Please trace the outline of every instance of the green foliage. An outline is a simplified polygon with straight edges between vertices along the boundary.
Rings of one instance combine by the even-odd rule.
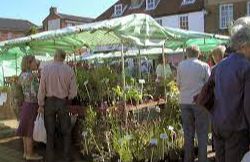
[[[139,104],[140,101],[142,101],[142,96],[137,89],[133,88],[131,88],[127,90],[125,94],[126,94],[126,97],[127,101],[131,102],[132,104],[134,100],[136,104]]]
[[[84,124],[91,132],[88,143],[93,152],[97,153],[103,159],[109,160],[112,156],[119,155],[120,160],[125,162],[145,160],[153,158],[153,161],[157,161],[161,159],[166,155],[179,157],[183,144],[183,134],[180,122],[180,115],[178,99],[179,93],[175,82],[169,82],[167,87],[168,91],[168,96],[167,109],[160,110],[162,111],[153,117],[155,118],[148,117],[153,115],[152,110],[144,112],[143,115],[148,116],[141,121],[135,120],[138,119],[133,113],[129,115],[127,122],[123,121],[122,115],[119,108],[115,107],[109,110],[106,115],[102,116],[98,115],[93,108],[87,110]],[[119,86],[112,88],[113,93],[121,97],[123,92]],[[157,139],[158,143],[155,145],[150,144],[151,139]],[[166,134],[167,138],[162,140],[161,134]]]
[[[85,105],[92,105],[96,106],[100,105],[100,103],[104,101],[108,101],[109,104],[111,104],[113,99],[113,93],[112,89],[118,85],[119,85],[119,75],[112,71],[109,67],[102,66],[95,69],[89,70],[88,71],[84,69],[77,69],[77,73],[78,93],[79,98],[81,102]]]
[[[9,87],[5,86],[0,86],[0,92],[5,92],[5,93],[9,91]]]

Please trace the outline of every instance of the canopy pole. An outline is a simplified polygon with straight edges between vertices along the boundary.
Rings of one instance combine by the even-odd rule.
[[[162,53],[163,65],[164,79],[164,84],[163,82],[164,86],[164,95],[165,99],[164,97],[165,101],[167,101],[167,95],[166,82],[166,77],[165,73],[166,65],[165,54],[164,49],[165,49],[163,44],[162,49]]]
[[[17,54],[15,54],[15,59],[16,67],[16,77],[18,72],[17,71],[18,70],[17,65]]]
[[[4,68],[2,64],[1,68],[2,67],[3,80],[3,85],[6,86],[5,79]]]
[[[185,52],[185,45],[183,43],[183,58],[184,56],[183,60],[185,60],[186,57]]]
[[[121,46],[121,51],[122,65],[122,79],[123,93],[124,91],[123,97],[124,107],[125,117],[125,121],[127,125],[127,118],[128,114],[127,116],[126,101],[126,95],[125,91],[126,89],[126,85],[125,70],[125,66],[124,51],[124,47],[122,43]]]
[[[139,54],[139,61],[138,59],[139,64],[138,69],[139,67],[138,73],[139,71],[139,79],[142,79],[141,66],[141,51],[140,47],[138,48]]]

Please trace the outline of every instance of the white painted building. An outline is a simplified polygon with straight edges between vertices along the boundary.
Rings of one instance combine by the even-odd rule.
[[[97,18],[98,21],[126,15],[136,13],[145,13],[150,15],[155,18],[158,23],[165,27],[181,28],[182,29],[204,32],[205,30],[204,23],[205,25],[205,20],[204,0],[120,0],[112,6]]]
[[[180,14],[168,16],[159,17],[154,19],[160,24],[165,27],[180,28],[195,31],[204,32],[204,23],[205,25],[204,16],[204,11],[199,11],[195,12],[192,12],[184,14]]]

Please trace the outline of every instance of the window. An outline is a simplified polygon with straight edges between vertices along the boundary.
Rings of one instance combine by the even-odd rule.
[[[189,28],[188,16],[187,15],[185,16],[180,16],[179,21],[179,27],[182,29],[188,30]]]
[[[191,4],[195,2],[195,0],[183,0],[182,5],[184,5]]]
[[[146,8],[147,10],[151,10],[155,9],[155,0],[146,0]]]
[[[220,29],[227,29],[229,24],[233,21],[233,4],[222,4],[224,5],[220,5]]]
[[[10,32],[8,32],[7,37],[7,39],[12,39],[13,38],[13,34]]]
[[[70,27],[75,25],[72,23],[67,23],[67,27]]]
[[[48,23],[48,30],[53,30],[60,29],[60,19],[55,19],[53,20],[49,20]]]
[[[158,24],[162,26],[162,19],[158,19],[156,20]]]
[[[250,1],[248,1],[247,4],[247,16],[250,16]]]
[[[141,7],[143,3],[143,0],[131,0],[131,4],[130,8],[132,9],[136,9]]]
[[[123,12],[122,8],[122,4],[117,4],[119,5],[115,5],[114,12],[115,16],[121,16],[122,14],[122,10]]]

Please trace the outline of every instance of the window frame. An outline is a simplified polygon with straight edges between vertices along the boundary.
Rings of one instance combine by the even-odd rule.
[[[247,1],[247,14],[245,15],[250,16],[250,1]]]
[[[123,12],[123,5],[121,4],[116,4],[114,7],[114,15],[117,16],[121,16]],[[120,11],[120,13],[117,13],[119,7]]]
[[[146,10],[154,10],[156,6],[156,0],[146,0]],[[154,5],[149,7],[149,4],[151,4],[152,5],[153,4]],[[152,2],[151,2],[152,1]],[[150,2],[150,3],[149,2]]]
[[[229,18],[233,19],[231,21],[233,20],[234,16],[234,7],[232,3],[228,3],[224,4],[220,4],[219,9],[219,28],[222,30],[228,29],[228,26],[230,22],[229,21],[229,20],[226,22],[226,20],[224,20],[227,24],[223,24],[223,19],[224,18],[224,19],[231,19]],[[227,18],[225,18],[222,16],[226,16],[221,14],[223,14],[222,11],[223,13],[222,9],[223,7],[227,7],[229,9],[225,12],[227,12]],[[229,10],[230,7],[232,7],[232,11]],[[232,15],[229,15],[230,12],[232,12]]]
[[[191,4],[195,2],[197,0],[183,0],[182,4],[186,5],[187,4]]]
[[[7,35],[7,39],[9,40],[14,38],[14,34],[12,32],[8,32]]]
[[[179,27],[180,29],[189,30],[189,16],[187,15],[180,15],[179,18]],[[182,25],[185,23],[187,25]],[[185,20],[184,22],[182,21]],[[186,27],[183,27],[184,26]]]

